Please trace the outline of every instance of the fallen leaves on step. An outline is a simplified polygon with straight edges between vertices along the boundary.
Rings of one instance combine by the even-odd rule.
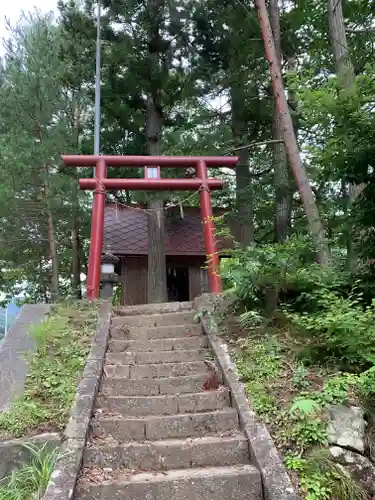
[[[203,384],[203,390],[205,391],[209,391],[216,390],[220,387],[220,383],[219,378],[216,372],[217,371],[213,371],[208,374],[207,378]]]

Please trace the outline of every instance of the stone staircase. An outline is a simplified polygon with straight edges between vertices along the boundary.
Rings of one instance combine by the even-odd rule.
[[[75,500],[259,500],[263,499],[260,473],[250,462],[247,440],[239,429],[237,411],[230,406],[230,395],[226,387],[208,383],[215,367],[200,325],[195,322],[191,303],[173,303],[169,304],[119,308],[112,319],[111,334],[101,386],[97,399],[88,442],[85,449],[82,472],[75,493]]]

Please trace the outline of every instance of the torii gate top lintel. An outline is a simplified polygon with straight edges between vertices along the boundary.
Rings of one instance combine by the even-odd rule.
[[[62,155],[64,165],[78,167],[93,167],[100,161],[104,161],[107,166],[119,166],[123,167],[146,166],[157,166],[175,168],[179,167],[184,168],[191,166],[196,166],[198,162],[203,162],[209,167],[231,166],[234,167],[238,161],[238,157],[228,156],[125,156],[103,155]]]
[[[216,156],[118,156],[101,155],[61,155],[65,166],[80,167],[95,167],[95,177],[79,179],[80,188],[94,190],[87,284],[87,298],[91,300],[99,298],[101,260],[103,239],[105,198],[106,190],[130,189],[135,190],[200,190],[201,214],[208,266],[208,272],[210,288],[212,293],[220,293],[222,289],[219,271],[219,257],[217,252],[210,190],[222,188],[224,184],[222,180],[208,178],[207,167],[235,167],[238,157]],[[108,166],[117,167],[145,167],[145,178],[141,179],[137,178],[107,178],[107,170]],[[196,177],[192,178],[160,178],[160,167],[180,168],[195,167]],[[149,170],[153,170],[152,175],[148,175]]]

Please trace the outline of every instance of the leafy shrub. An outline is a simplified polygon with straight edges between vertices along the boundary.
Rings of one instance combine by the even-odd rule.
[[[307,368],[301,363],[299,363],[296,368],[294,372],[291,380],[292,388],[296,390],[300,389],[299,390],[307,388],[310,384],[309,380],[307,379],[308,373],[309,373]]]
[[[366,500],[368,497],[365,491],[332,460],[326,450],[317,448],[311,453],[307,457],[303,458],[293,453],[288,453],[285,457],[285,464],[288,469],[299,473],[301,488],[306,492],[306,500],[327,500],[333,498],[340,500],[354,499],[359,500]]]
[[[321,391],[301,391],[293,401],[289,411],[292,414],[298,413],[302,415],[315,415],[328,405],[339,404],[347,404],[348,402],[350,391],[358,386],[359,376],[347,373],[343,374],[339,373],[326,381]]]
[[[316,413],[304,413],[299,411],[287,412],[284,413],[284,419],[285,423],[278,433],[278,441],[285,449],[297,449],[300,455],[312,446],[328,444],[327,432],[325,423],[316,412],[317,406],[314,408],[309,408],[310,411],[314,411]]]
[[[314,306],[314,292],[323,288],[335,289],[347,282],[347,276],[335,267],[325,268],[317,264],[315,260],[315,255],[309,239],[302,237],[295,237],[284,243],[279,243],[256,247],[235,250],[231,259],[225,259],[222,269],[223,280],[228,292],[235,295],[240,303],[248,310],[268,311],[272,313],[277,307],[280,302],[293,303],[293,309],[305,310]]]
[[[375,302],[364,308],[358,300],[342,297],[331,291],[326,290],[317,292],[315,296],[317,310],[303,313],[292,312],[287,314],[299,334],[304,340],[307,347],[302,351],[302,355],[314,360],[322,360],[332,358],[339,361],[348,368],[352,367],[361,368],[371,365],[373,356],[375,360]]]

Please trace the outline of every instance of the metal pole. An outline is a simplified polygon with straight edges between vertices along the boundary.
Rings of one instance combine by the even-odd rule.
[[[93,175],[94,179],[98,178],[99,182],[96,181],[96,186],[94,194],[93,205],[91,220],[91,231],[90,242],[86,296],[88,300],[95,300],[99,298],[100,280],[100,273],[103,233],[105,198],[105,192],[101,183],[106,174],[106,166],[104,160],[99,160],[93,170]],[[100,153],[100,110],[101,98],[100,94],[101,88],[100,82],[101,56],[101,0],[97,1],[97,22],[96,55],[95,88],[95,111],[94,134],[94,155],[98,156]]]
[[[8,303],[5,310],[5,326],[4,333],[5,337],[7,335],[8,327]]]
[[[100,26],[101,18],[101,0],[98,0],[97,5],[97,27],[96,50],[96,65],[95,88],[95,115],[94,138],[94,154],[99,156],[100,150],[100,122],[101,116],[100,112],[101,96],[101,87],[100,82],[101,70],[101,24]],[[95,167],[94,169],[94,178],[95,176]]]

